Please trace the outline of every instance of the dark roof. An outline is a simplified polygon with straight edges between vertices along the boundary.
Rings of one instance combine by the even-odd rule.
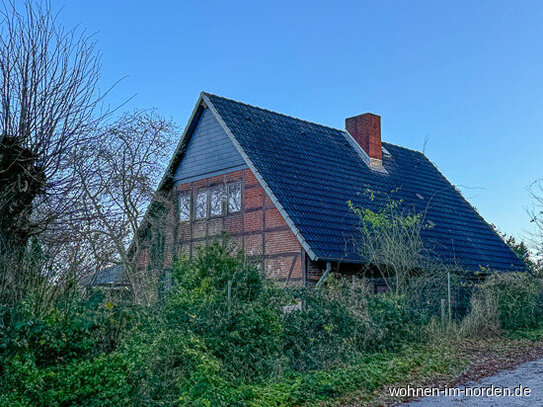
[[[477,270],[482,266],[501,271],[524,270],[524,265],[489,225],[422,153],[387,143],[382,144],[389,154],[383,156],[383,165],[388,174],[373,170],[366,164],[357,150],[349,142],[345,131],[327,127],[206,93],[206,97],[282,206],[318,259],[328,260],[361,261],[349,248],[348,241],[356,233],[358,221],[348,208],[347,201],[351,200],[355,205],[377,210],[383,202],[378,193],[388,196],[394,191],[391,198],[403,200],[403,206],[425,214],[426,219],[434,226],[422,232],[425,246],[443,260],[458,263],[470,270]],[[377,199],[369,200],[367,190],[377,192]]]
[[[123,277],[123,269],[122,265],[114,265],[98,271],[86,278],[81,282],[82,285],[87,287],[108,286],[112,286],[125,285],[126,281]]]

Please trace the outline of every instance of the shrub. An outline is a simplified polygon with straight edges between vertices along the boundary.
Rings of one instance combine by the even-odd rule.
[[[135,308],[109,302],[105,302],[102,294],[98,293],[87,299],[75,298],[67,302],[56,303],[46,314],[36,315],[23,303],[17,306],[0,308],[0,360],[12,358],[17,355],[31,358],[40,367],[52,366],[58,363],[67,363],[75,359],[92,356],[104,352],[111,352],[119,345],[121,334],[129,324]]]
[[[235,250],[227,243],[222,244],[216,243],[203,247],[193,259],[177,262],[173,271],[175,285],[166,302],[166,318],[169,325],[180,327],[201,337],[209,351],[222,362],[225,369],[234,377],[252,378],[270,374],[280,369],[282,328],[281,317],[281,306],[285,304],[286,297],[274,282],[264,277],[255,266],[242,253]]]
[[[16,358],[6,363],[2,390],[0,394],[0,406],[65,406],[69,405],[92,406],[115,406],[129,404],[130,390],[130,385],[127,380],[130,367],[124,358],[117,354],[108,356],[103,355],[87,360],[75,361],[71,363],[43,369],[39,369],[34,362],[29,359]]]
[[[32,314],[23,304],[12,308],[4,308],[0,311],[2,320],[1,329],[0,357],[5,360],[18,356],[30,357],[40,366],[49,366],[61,362],[65,363],[75,358],[85,356],[97,346],[96,333],[98,326],[90,313],[77,313],[67,316],[58,309],[54,308],[42,318]]]
[[[316,290],[301,290],[300,295],[304,300],[303,310],[290,312],[284,316],[285,325],[284,348],[292,368],[299,371],[326,368],[352,360],[362,352],[396,349],[404,341],[410,337],[411,316],[406,305],[404,297],[390,293],[378,295],[371,294],[363,279],[355,279],[351,282],[341,278],[329,277],[325,285]]]
[[[370,295],[369,307],[373,323],[377,327],[378,335],[371,337],[367,344],[366,350],[373,351],[379,351],[396,350],[404,343],[414,339],[414,325],[420,322],[418,316],[413,313],[408,304],[404,295],[396,295],[392,293],[381,295]]]
[[[347,202],[349,208],[358,220],[358,234],[353,240],[355,252],[368,264],[370,264],[380,277],[384,278],[389,290],[398,295],[408,292],[408,284],[414,270],[431,270],[433,263],[421,237],[422,231],[432,226],[425,224],[423,214],[407,210],[402,207],[403,200],[394,200],[391,195],[395,192],[391,190],[391,194],[381,194],[367,190],[367,197],[377,211],[372,210],[368,207],[358,207],[350,201]]]
[[[536,329],[543,326],[543,289],[542,282],[530,275],[522,273],[495,273],[487,278],[485,282],[481,284],[478,291],[474,296],[471,303],[472,308],[470,313],[464,322],[464,330],[469,333],[487,334],[496,333],[501,329],[507,330]]]
[[[130,361],[132,367],[129,376],[132,386],[131,405],[151,406],[156,405],[174,405],[181,401],[180,405],[206,405],[208,399],[217,393],[224,379],[220,375],[222,367],[221,361],[208,352],[203,341],[197,336],[160,324],[155,320],[151,329],[134,331],[132,338],[125,344],[120,352],[124,359]]]
[[[484,337],[494,336],[499,334],[501,330],[500,326],[499,311],[499,301],[495,292],[491,291],[484,291],[482,290],[474,295],[471,300],[471,309],[469,313],[462,322],[461,326],[461,330],[464,335],[473,337],[477,336]]]

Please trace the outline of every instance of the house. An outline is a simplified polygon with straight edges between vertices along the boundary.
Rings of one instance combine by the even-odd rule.
[[[97,271],[83,278],[79,282],[80,286],[87,289],[92,288],[102,288],[120,290],[128,289],[129,285],[127,280],[124,276],[122,265],[112,265]]]
[[[488,224],[422,153],[381,141],[380,116],[368,113],[346,119],[346,130],[336,129],[306,121],[207,93],[201,93],[159,188],[174,204],[168,214],[164,235],[164,262],[168,267],[179,254],[193,256],[198,247],[227,231],[236,244],[248,254],[260,259],[264,272],[288,286],[312,285],[316,283],[327,268],[359,268],[363,260],[350,247],[348,242],[357,232],[358,221],[346,202],[376,210],[380,200],[370,200],[366,190],[384,194],[395,191],[395,198],[402,200],[404,205],[423,214],[432,227],[422,231],[423,242],[442,262],[454,262],[469,270],[521,271],[525,266]],[[149,247],[141,251],[138,264],[140,269],[149,268]]]

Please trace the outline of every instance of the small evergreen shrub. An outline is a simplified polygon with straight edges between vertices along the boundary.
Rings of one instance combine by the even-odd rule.
[[[69,406],[73,405],[84,406],[117,406],[129,404],[131,390],[127,374],[130,370],[130,366],[125,359],[118,354],[102,355],[89,359],[73,361],[67,364],[60,364],[54,367],[40,368],[30,359],[15,358],[5,363],[2,378],[2,389],[0,393],[0,406]]]

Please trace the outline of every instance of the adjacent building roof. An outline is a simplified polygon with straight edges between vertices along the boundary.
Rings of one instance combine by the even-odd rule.
[[[128,283],[124,277],[123,269],[122,265],[114,265],[105,268],[94,273],[81,281],[81,285],[87,287],[98,287],[96,286],[108,287],[125,285]]]
[[[443,261],[458,263],[469,270],[478,270],[482,267],[500,271],[524,270],[524,265],[496,233],[458,191],[422,153],[388,143],[383,143],[383,166],[386,171],[377,171],[371,168],[353,143],[351,136],[345,131],[309,122],[203,92],[192,116],[191,123],[199,118],[204,107],[210,109],[279,209],[309,255],[314,260],[362,262],[362,258],[350,248],[349,242],[357,232],[358,220],[348,207],[347,202],[376,211],[387,196],[402,201],[404,207],[424,214],[426,221],[433,226],[422,231],[425,246]],[[171,165],[176,167],[180,162],[195,124],[189,123]],[[368,192],[373,192],[376,198],[371,200]]]

